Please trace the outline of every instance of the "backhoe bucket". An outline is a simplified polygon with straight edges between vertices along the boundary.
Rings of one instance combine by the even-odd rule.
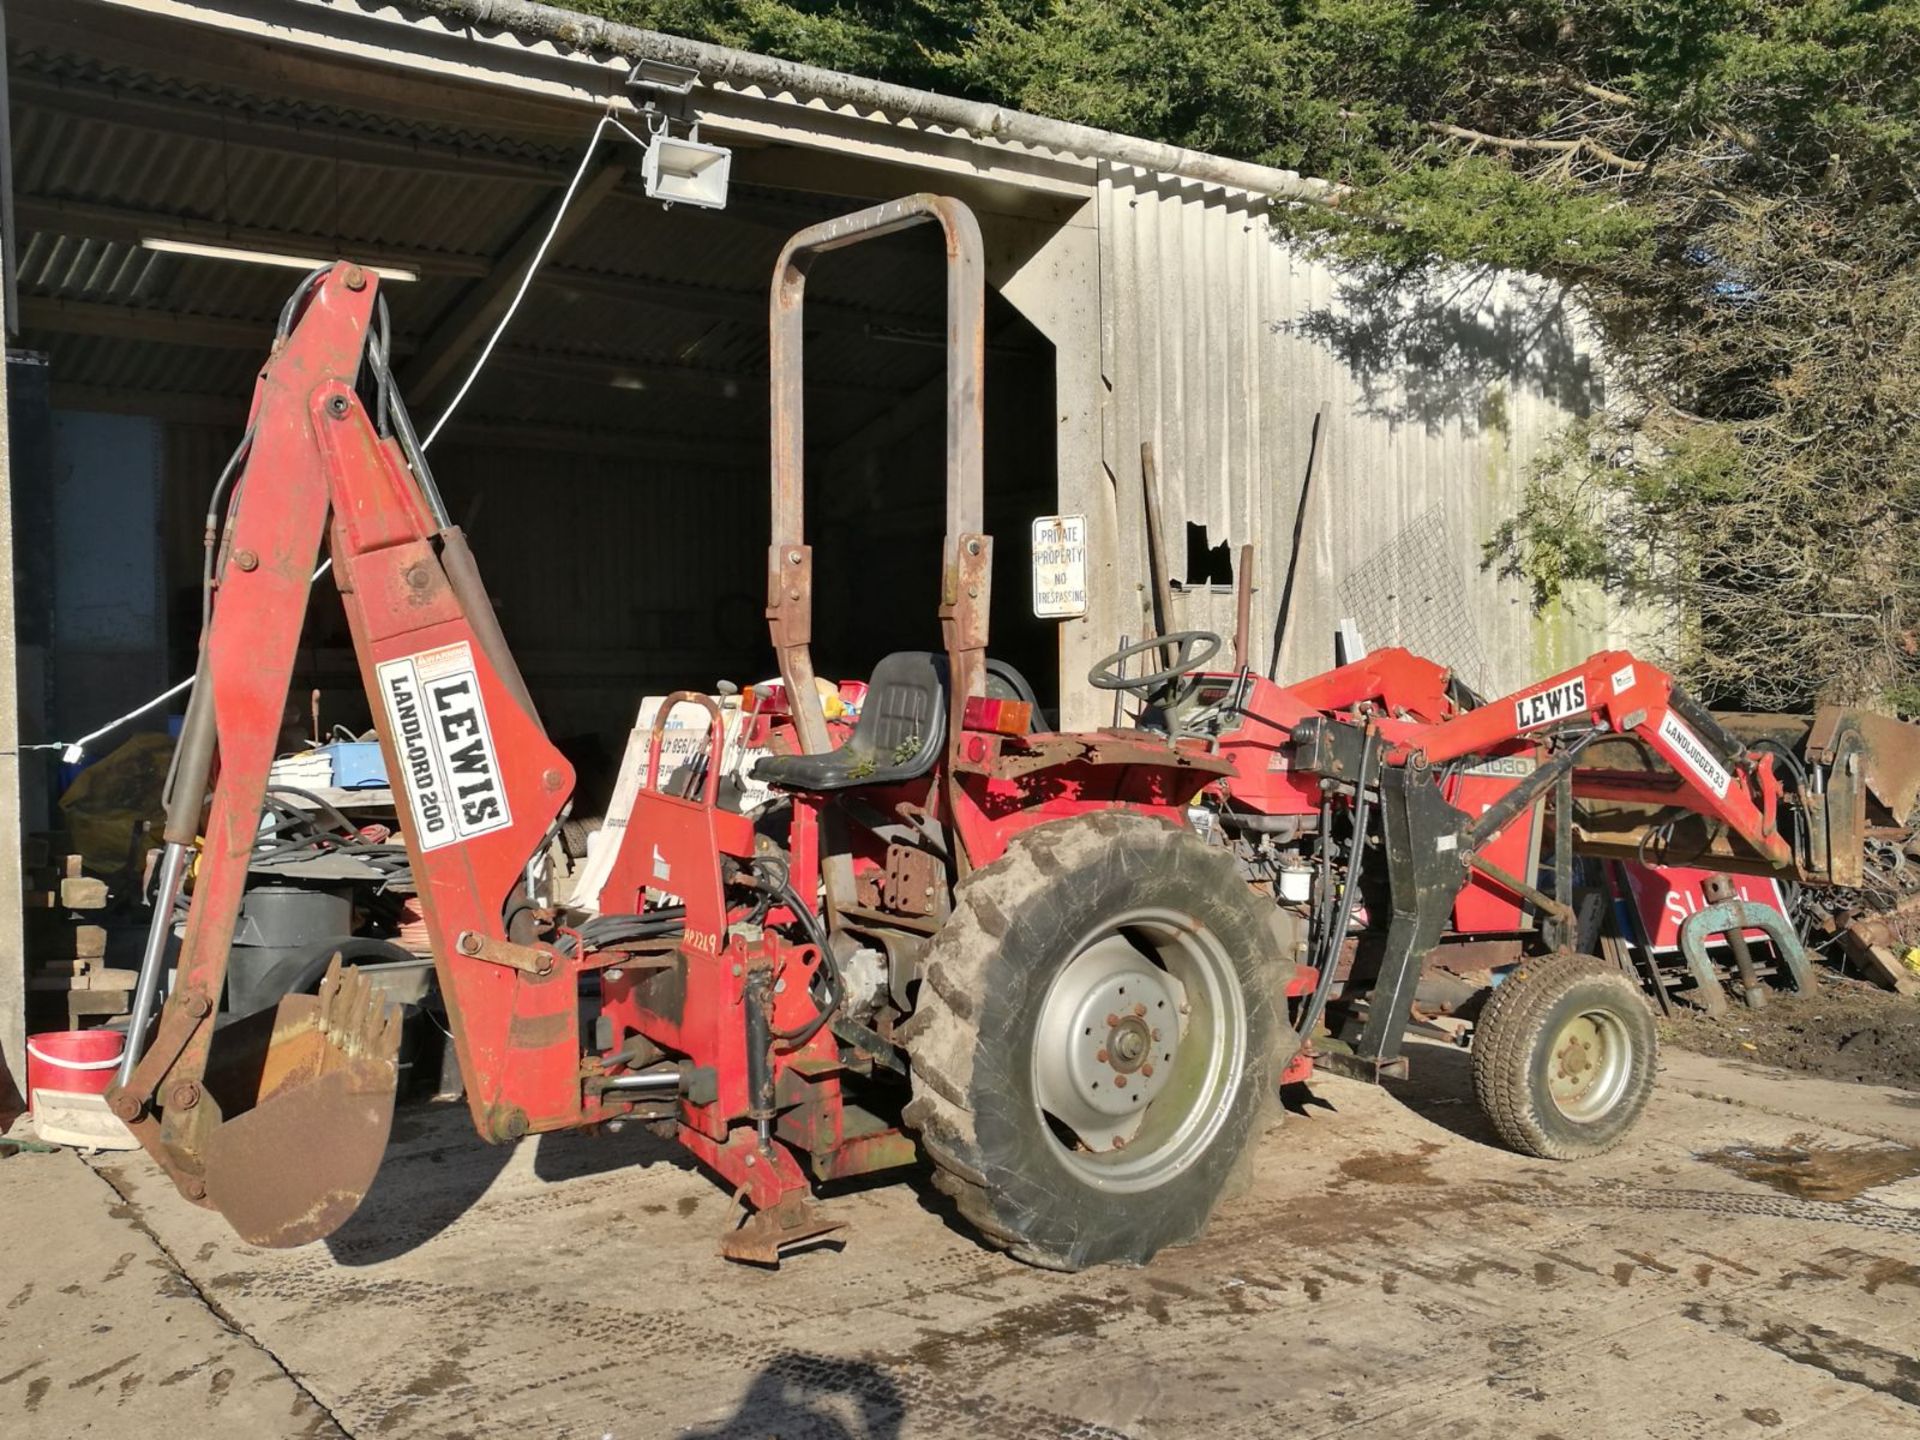
[[[353,968],[343,969],[336,955],[315,996],[285,996],[275,1009],[232,1026],[217,1037],[206,1086],[226,1117],[206,1138],[203,1155],[207,1198],[246,1242],[269,1248],[287,1248],[313,1241],[334,1231],[353,1214],[373,1182],[387,1144],[396,1096],[401,1012],[367,976]]]

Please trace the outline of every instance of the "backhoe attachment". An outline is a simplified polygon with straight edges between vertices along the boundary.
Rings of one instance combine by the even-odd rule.
[[[249,1243],[286,1248],[325,1236],[352,1215],[372,1184],[389,1136],[396,1095],[402,1014],[369,977],[334,960],[315,994],[286,996],[273,1010],[217,1026],[226,972],[321,546],[326,541],[381,743],[475,1121],[490,1141],[580,1122],[576,971],[560,966],[530,974],[488,957],[519,954],[526,868],[569,798],[573,774],[540,727],[458,528],[451,526],[388,370],[385,318],[372,274],[345,262],[315,271],[294,292],[256,387],[247,432],[209,508],[205,611],[197,673],[171,775],[155,914],[131,1011],[127,1051],[108,1103],[189,1199],[219,1210]],[[153,1021],[177,901],[191,873],[191,900],[170,993]],[[451,935],[476,948],[455,954]]]

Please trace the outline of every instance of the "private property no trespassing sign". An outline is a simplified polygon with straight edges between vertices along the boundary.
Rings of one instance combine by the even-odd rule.
[[[1037,516],[1032,525],[1033,613],[1038,618],[1072,618],[1087,614],[1087,532],[1085,515]]]

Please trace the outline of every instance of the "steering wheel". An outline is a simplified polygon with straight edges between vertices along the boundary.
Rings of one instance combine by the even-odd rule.
[[[1118,650],[1098,661],[1088,672],[1088,682],[1097,689],[1136,692],[1149,695],[1202,665],[1220,651],[1224,643],[1222,637],[1212,631],[1186,630],[1148,638]],[[1127,676],[1123,671],[1124,662],[1138,655],[1168,648],[1175,650],[1175,662],[1168,668],[1137,676]]]

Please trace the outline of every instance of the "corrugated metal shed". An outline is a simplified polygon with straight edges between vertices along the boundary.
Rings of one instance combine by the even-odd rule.
[[[1516,506],[1531,457],[1597,392],[1598,381],[1576,321],[1554,297],[1516,277],[1461,278],[1417,297],[1365,295],[1276,237],[1257,196],[1104,166],[1098,188],[1102,373],[1109,389],[1102,420],[1102,455],[1113,484],[1114,571],[1108,579],[1109,622],[1140,635],[1147,573],[1140,443],[1151,440],[1157,452],[1173,579],[1187,577],[1188,523],[1204,526],[1206,546],[1255,546],[1254,664],[1267,668],[1317,410],[1327,406],[1280,673],[1301,676],[1331,664],[1333,630],[1342,617],[1356,618],[1368,645],[1406,644],[1448,661],[1474,686],[1504,691],[1604,641],[1617,618],[1594,596],[1579,615],[1537,624],[1516,586],[1483,561],[1482,546]],[[1178,625],[1232,632],[1231,587],[1182,588],[1173,601]]]
[[[27,342],[50,353],[59,403],[210,417],[245,393],[273,319],[295,277],[284,271],[153,251],[140,243],[150,235],[405,265],[420,277],[389,290],[402,369],[542,213],[575,164],[593,124],[582,116],[568,145],[306,100],[95,57],[80,42],[54,43],[29,27],[9,56],[19,240],[17,275]],[[765,411],[765,281],[784,235],[840,207],[833,200],[740,185],[726,213],[668,212],[639,193],[636,150],[614,137],[603,141],[600,163],[628,162],[634,171],[554,253],[473,405],[493,425],[522,421],[676,441],[718,432],[744,442]],[[938,369],[937,352],[868,343],[874,329],[937,326],[941,296],[939,271],[904,247],[889,247],[859,270],[828,272],[816,298],[836,323],[815,327],[815,364],[836,379],[815,417],[823,440],[848,432]]]
[[[1221,570],[1189,570],[1187,548],[1256,546],[1255,661],[1269,651],[1316,409],[1328,406],[1282,668],[1296,674],[1326,663],[1335,622],[1352,615],[1371,644],[1402,642],[1443,655],[1480,686],[1513,684],[1605,635],[1604,606],[1543,624],[1481,560],[1481,545],[1512,509],[1531,454],[1588,396],[1591,369],[1572,321],[1513,280],[1394,313],[1274,239],[1265,194],[1095,158],[1136,143],[1067,128],[1055,144],[1012,138],[1006,114],[879,88],[869,103],[847,97],[861,82],[734,58],[696,92],[706,122],[743,136],[745,174],[726,213],[665,212],[625,181],[559,245],[462,415],[470,443],[445,462],[454,488],[469,465],[493,525],[524,535],[549,524],[554,485],[602,487],[601,471],[629,477],[597,502],[610,523],[624,524],[637,487],[728,498],[715,520],[756,511],[766,412],[765,283],[781,240],[804,223],[851,207],[854,188],[967,187],[955,165],[993,178],[977,193],[1000,281],[1044,310],[1092,317],[1084,334],[1054,328],[1063,398],[1055,445],[1062,507],[1094,511],[1099,569],[1085,632],[1062,650],[1063,689],[1077,688],[1081,653],[1141,632],[1146,578],[1139,443],[1158,449],[1181,624],[1230,629],[1233,601]],[[290,275],[142,249],[143,225],[407,264],[422,278],[390,288],[403,375],[529,229],[572,169],[592,119],[579,94],[623,95],[624,56],[480,31],[379,3],[258,3],[245,10],[290,17],[279,39],[323,48],[347,37],[360,64],[378,48],[419,76],[450,65],[457,87],[408,82],[397,110],[365,103],[379,88],[343,78],[336,99],[312,66],[286,91],[237,76],[231,55],[160,66],[46,18],[59,8],[29,0],[11,53],[24,318],[69,403],[155,410],[183,422],[219,421],[243,396]],[[810,289],[810,439],[825,453],[896,411],[939,372],[940,267],[904,238],[825,268]],[[1081,270],[1057,261],[1076,229],[1093,234],[1098,260]],[[1071,373],[1097,364],[1100,400],[1077,410]],[[698,530],[692,521],[653,563],[673,566]],[[1105,467],[1105,494],[1085,488],[1081,453]],[[501,104],[473,104],[475,77],[497,80]],[[894,168],[834,177],[853,154]],[[430,421],[449,385],[413,398]],[[1272,171],[1270,188],[1294,194],[1299,179]],[[1002,584],[1003,615],[1025,599]],[[558,591],[519,604],[532,615]],[[1018,199],[1027,186],[1051,211]]]

